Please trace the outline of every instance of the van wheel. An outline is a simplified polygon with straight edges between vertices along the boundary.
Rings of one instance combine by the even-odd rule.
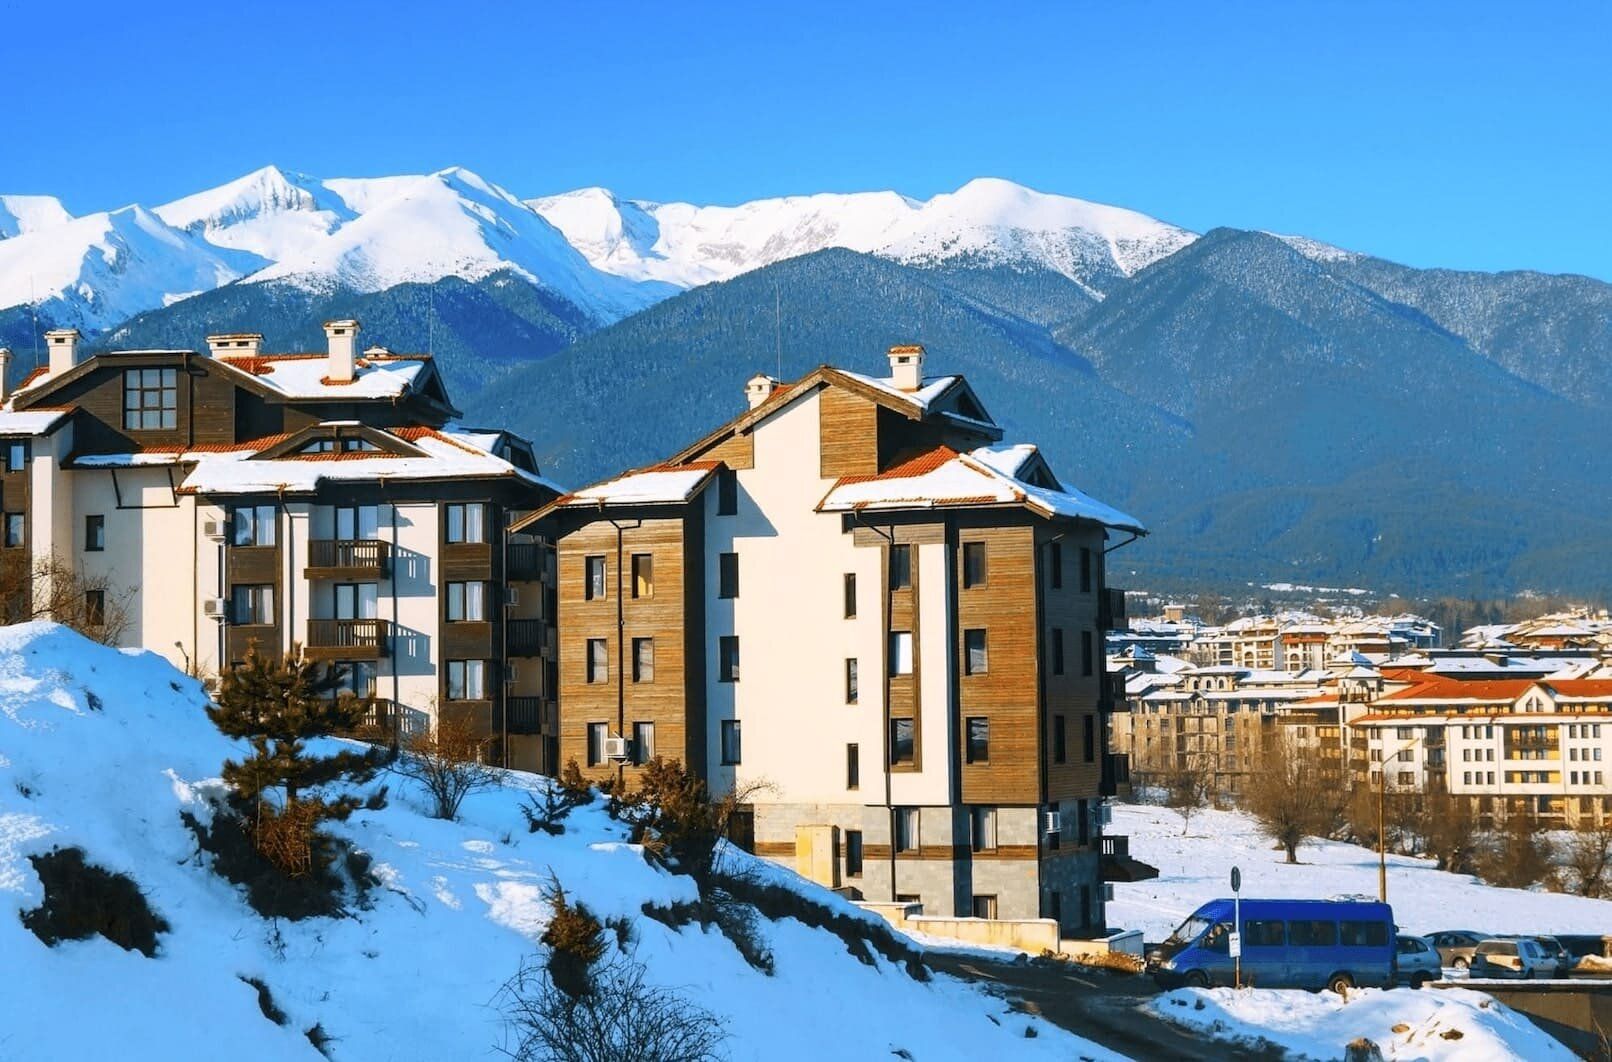
[[[1208,976],[1201,970],[1193,970],[1188,972],[1184,976],[1184,982],[1185,986],[1193,988],[1207,988],[1209,985]]]
[[[1341,996],[1346,994],[1348,990],[1354,986],[1353,978],[1348,974],[1339,972],[1332,975],[1327,981],[1326,986],[1327,990],[1335,993]]]

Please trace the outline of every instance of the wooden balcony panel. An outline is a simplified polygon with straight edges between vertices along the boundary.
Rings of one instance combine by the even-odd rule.
[[[385,577],[390,567],[390,543],[379,540],[353,539],[314,539],[309,541],[309,559],[304,574],[307,579],[341,578],[370,581]]]
[[[345,660],[376,659],[389,654],[390,621],[378,619],[310,619],[308,623],[306,640],[304,648],[308,656],[317,659],[336,659]]]

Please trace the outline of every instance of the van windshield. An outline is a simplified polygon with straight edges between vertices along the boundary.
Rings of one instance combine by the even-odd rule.
[[[1165,945],[1180,945],[1192,942],[1200,936],[1213,924],[1212,920],[1195,914],[1186,920],[1164,941]]]

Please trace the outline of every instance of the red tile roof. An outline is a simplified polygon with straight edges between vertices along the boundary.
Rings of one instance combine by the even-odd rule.
[[[939,445],[929,450],[913,452],[899,459],[888,468],[878,474],[841,477],[836,485],[841,486],[857,483],[918,477],[934,471],[960,456],[958,452],[946,445]]]
[[[15,389],[19,390],[25,388],[49,371],[48,365],[41,365],[33,369],[20,381],[16,384]]]
[[[1532,679],[1456,679],[1445,676],[1428,676],[1423,672],[1413,686],[1385,695],[1381,701],[1462,701],[1507,702],[1514,701],[1537,683]]]
[[[1571,700],[1581,698],[1597,698],[1612,697],[1612,680],[1604,679],[1564,679],[1562,680],[1547,680],[1545,684],[1560,695],[1560,699]]]

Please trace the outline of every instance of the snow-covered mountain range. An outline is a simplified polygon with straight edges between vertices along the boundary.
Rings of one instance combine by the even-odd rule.
[[[141,312],[231,283],[286,282],[311,290],[380,291],[404,282],[432,282],[451,275],[476,280],[507,269],[573,304],[600,324],[612,322],[687,288],[718,281],[797,255],[837,246],[922,266],[956,260],[1056,271],[1100,298],[1117,281],[1192,242],[1195,234],[1133,211],[1037,192],[1001,179],[979,179],[923,202],[891,192],[812,195],[759,200],[733,207],[627,200],[599,187],[525,201],[462,167],[425,175],[323,180],[270,166],[223,185],[150,209],[137,206],[75,218],[50,196],[0,196],[0,309],[34,305],[50,322],[101,331]]]

